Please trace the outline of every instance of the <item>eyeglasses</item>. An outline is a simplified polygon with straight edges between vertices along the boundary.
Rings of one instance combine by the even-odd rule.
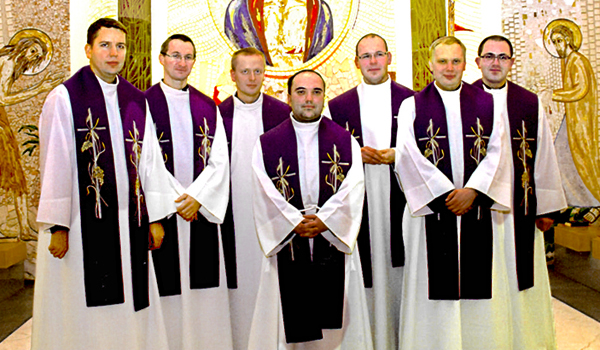
[[[366,53],[359,56],[358,55],[359,60],[369,60],[373,57],[375,57],[377,59],[385,57],[390,52],[388,51],[384,52],[380,51],[378,51],[374,53]]]
[[[180,62],[182,59],[186,61],[184,62],[190,62],[195,60],[195,59],[193,55],[189,55],[183,56],[181,54],[177,53],[170,55],[166,53],[163,54],[163,55],[171,58],[178,62]]]
[[[483,60],[488,62],[492,62],[497,59],[501,63],[505,63],[512,59],[511,57],[505,54],[501,54],[497,55],[491,53],[487,53],[482,56],[480,56]]]

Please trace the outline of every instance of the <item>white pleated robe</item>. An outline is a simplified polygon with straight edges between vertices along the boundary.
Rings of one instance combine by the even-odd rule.
[[[128,207],[129,195],[123,133],[117,98],[117,84],[108,84],[98,78],[105,98],[112,143],[118,193],[121,252],[125,302],[121,304],[87,308],[85,299],[83,259],[78,177],[73,119],[68,91],[64,85],[59,85],[47,97],[40,119],[41,194],[37,220],[40,224],[33,315],[32,349],[168,349],[167,341],[156,281],[152,272],[149,276],[149,295],[150,307],[134,312],[132,290]],[[165,183],[169,181],[162,159],[150,113],[147,108],[145,129],[139,173],[144,191],[150,222],[156,221],[170,214],[173,198],[163,192]],[[69,249],[63,259],[54,258],[48,251],[51,236],[47,229],[54,225],[69,227]],[[152,262],[149,258],[149,271],[153,271]]]
[[[359,254],[355,246],[362,215],[362,207],[364,195],[364,179],[360,149],[356,141],[352,139],[352,165],[338,191],[326,201],[316,214],[330,230],[320,233],[340,251],[346,254],[345,275],[344,319],[342,329],[332,330],[323,330],[323,340],[290,344],[286,343],[282,316],[276,254],[295,236],[287,237],[303,219],[303,213],[287,202],[276,188],[265,170],[260,141],[255,146],[252,159],[254,198],[253,203],[258,237],[264,254],[260,276],[260,287],[258,293],[248,349],[274,350],[327,349],[372,349],[372,339]],[[319,191],[318,122],[308,123],[300,123],[293,120],[298,146],[298,159],[301,193],[305,208],[314,208],[318,203]]]
[[[262,112],[263,94],[254,103],[246,104],[233,95],[234,111],[232,128],[231,161],[230,165],[231,177],[231,191],[232,208],[234,220],[238,288],[229,290],[230,307],[234,349],[239,350],[247,350],[251,325],[258,289],[262,255],[254,224],[254,217],[252,204],[253,190],[250,185],[252,176],[252,150],[259,137],[263,132]]]
[[[177,222],[181,283],[181,295],[164,296],[160,298],[170,347],[172,349],[208,349],[212,350],[233,348],[232,342],[229,303],[221,238],[219,226],[219,262],[220,280],[218,288],[190,289],[189,259],[190,255],[190,223],[185,221],[181,216],[177,214]],[[193,140],[198,130],[193,130],[189,99],[189,91],[174,89],[161,82],[160,86],[165,94],[168,106],[172,137],[175,179],[173,189],[173,196],[177,197],[185,193],[197,200],[201,205],[198,215],[203,215],[209,222],[219,224],[223,221],[229,198],[229,166],[227,142],[221,116],[217,108],[217,120],[215,133],[208,162],[200,175],[194,180],[194,157]]]
[[[445,105],[454,184],[427,159],[422,155],[415,142],[413,124],[415,116],[415,103],[412,97],[404,100],[399,113],[398,144],[396,151],[396,166],[407,201],[407,206],[404,213],[403,228],[406,250],[406,260],[400,317],[399,350],[422,350],[511,349],[510,303],[504,250],[502,249],[504,237],[498,229],[499,223],[492,220],[494,231],[493,241],[492,300],[462,300],[456,301],[428,300],[427,254],[425,232],[425,215],[433,213],[426,205],[437,197],[456,188],[472,188],[490,197],[494,202],[491,210],[507,210],[510,206],[510,178],[506,161],[501,155],[501,142],[504,133],[499,110],[495,105],[494,112],[494,129],[489,140],[486,156],[481,162],[467,183],[463,185],[464,178],[463,139],[460,112],[460,89],[455,91],[443,91],[438,89]],[[460,239],[460,216],[456,222]]]

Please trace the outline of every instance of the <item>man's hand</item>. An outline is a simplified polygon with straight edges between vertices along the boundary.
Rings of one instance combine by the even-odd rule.
[[[67,252],[69,248],[68,244],[68,240],[69,232],[65,230],[58,230],[52,234],[50,244],[48,248],[51,254],[55,257],[59,259],[63,258]]]
[[[456,189],[451,192],[446,199],[446,205],[448,209],[456,215],[460,216],[466,214],[472,207],[473,202],[477,196],[477,192],[475,190],[468,188],[464,188],[462,189]]]
[[[177,208],[178,214],[185,220],[189,222],[197,219],[198,210],[199,210],[201,206],[199,202],[192,197],[187,194],[184,194],[175,200],[176,203],[181,203]]]
[[[153,222],[155,223],[150,223],[149,228],[149,248],[150,250],[154,250],[160,248],[162,244],[165,233],[164,234],[164,229],[161,223],[159,222]]]
[[[324,223],[315,215],[304,215],[304,220],[299,224],[295,227],[293,231],[301,237],[309,238],[313,238],[322,232],[329,230]]]
[[[544,232],[548,230],[552,227],[554,220],[550,218],[544,217],[540,217],[535,220],[536,226],[540,231]]]
[[[385,164],[394,164],[395,162],[395,150],[392,148],[388,148],[390,149],[384,149],[379,151],[383,159]]]
[[[388,149],[378,150],[368,146],[366,146],[361,148],[361,152],[363,163],[370,164],[391,164],[395,162],[395,151],[392,149]]]

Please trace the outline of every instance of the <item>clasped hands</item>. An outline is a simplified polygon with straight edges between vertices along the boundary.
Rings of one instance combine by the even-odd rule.
[[[470,188],[454,189],[446,198],[445,202],[447,209],[456,215],[459,216],[466,214],[470,210],[472,209],[472,205],[474,201],[477,196],[477,192],[473,189]]]
[[[304,217],[303,221],[296,226],[293,231],[301,237],[308,238],[312,238],[316,237],[320,233],[328,230],[327,226],[314,214],[310,214],[302,216]]]
[[[361,148],[361,154],[363,163],[368,164],[393,164],[395,161],[395,153],[394,149],[390,148],[391,149],[386,149],[378,150],[368,146],[366,146]]]

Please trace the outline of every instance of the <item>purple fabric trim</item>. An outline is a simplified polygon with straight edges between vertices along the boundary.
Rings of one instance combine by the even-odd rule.
[[[84,268],[84,279],[87,307],[110,305],[124,302],[117,194],[112,145],[104,97],[99,82],[89,66],[85,66],[64,83],[69,93],[73,113],[77,155]],[[134,309],[137,311],[149,306],[147,261],[148,257],[148,221],[147,212],[140,186],[140,203],[136,192],[136,186],[139,182],[136,168],[131,160],[135,159],[131,142],[126,140],[134,136],[142,142],[144,136],[145,124],[145,100],[143,94],[120,76],[117,91],[123,130],[126,162],[129,180],[129,221]],[[94,189],[88,194],[88,186],[92,184],[89,173],[93,160],[90,151],[80,152],[84,143],[89,140],[87,118],[89,109],[91,112],[93,125],[104,150],[98,158],[98,165],[104,172],[104,183],[99,189],[103,199],[101,219],[96,218],[96,202]],[[134,135],[133,126],[135,122],[138,135]]]
[[[280,291],[285,332],[287,343],[303,342],[322,339],[322,329],[341,329],[343,324],[343,311],[345,268],[345,256],[319,234],[314,240],[312,259],[308,239],[297,236],[283,249],[277,254]],[[296,137],[291,118],[260,137],[265,167],[276,187],[279,175],[277,169],[282,159],[284,171],[291,175],[285,178],[294,192],[288,202],[299,209],[303,209],[298,162]],[[343,174],[347,174],[352,164],[351,135],[328,118],[321,118],[318,134],[319,144],[319,159],[327,161],[334,157],[333,153],[334,145],[339,155],[340,168]],[[330,174],[331,164],[320,163],[319,206],[323,205],[334,193],[333,188],[326,183],[325,176]]]
[[[537,148],[538,122],[538,100],[537,95],[507,80],[507,104],[510,133],[510,139],[515,183],[513,197],[514,219],[514,229],[517,263],[516,268],[518,284],[520,292],[534,286],[534,256],[535,222],[537,207],[537,201],[535,187],[535,163]],[[528,206],[525,208],[525,191],[520,180],[525,170],[522,161],[519,157],[518,152],[521,147],[521,136],[525,127],[527,141],[531,156],[526,158],[527,170],[530,175],[529,180],[530,193],[528,195]],[[477,87],[483,89],[483,83],[481,79],[472,84]]]
[[[190,289],[218,287],[219,283],[219,261],[218,226],[208,221],[201,216],[190,224],[190,232],[195,234],[190,234],[190,250],[189,254],[190,266]],[[166,235],[161,249],[152,252],[160,295],[165,296],[181,294],[180,265],[178,237],[176,217],[174,216],[169,219],[163,220]],[[194,135],[193,155],[194,169],[193,177],[197,178],[204,169],[204,162],[200,156],[203,138],[208,137],[211,145],[216,131],[216,106],[212,100],[191,86],[189,86],[189,101],[192,120],[192,128]],[[149,89],[146,94],[151,113],[156,124],[159,137],[164,141],[162,149],[166,159],[167,169],[174,175],[174,166],[173,143],[169,112],[166,97],[160,85],[156,84]],[[206,136],[199,137],[203,129]],[[207,163],[210,155],[208,152],[206,161]],[[208,130],[204,130],[207,125]]]
[[[490,207],[478,200],[474,204],[472,210],[461,217],[461,241],[458,240],[455,215],[445,208],[445,204],[436,205],[432,202],[429,206],[435,213],[426,217],[426,232],[428,256],[429,300],[491,299],[492,246],[493,239]],[[435,139],[441,152],[438,157],[444,155],[436,166],[452,181],[452,170],[445,108],[440,95],[432,82],[423,90],[415,96],[416,117],[414,122],[415,140],[423,155],[433,134],[446,137]],[[493,121],[493,99],[491,95],[473,86],[463,83],[460,95],[464,156],[464,184],[468,181],[478,164],[470,154],[476,138],[466,137],[476,131],[477,119],[484,130],[479,130],[487,144],[492,131]],[[458,254],[458,244],[460,244],[460,260]],[[438,199],[443,201],[445,194]],[[433,121],[433,130],[429,127]]]
[[[360,102],[356,87],[331,100],[328,104],[332,117],[336,123],[345,128],[356,138],[359,143],[363,148],[362,126],[360,112]],[[391,227],[390,244],[391,248],[392,266],[397,267],[404,266],[405,258],[404,245],[402,229],[402,216],[406,201],[404,194],[400,188],[392,167],[390,167],[390,183],[391,187],[390,206],[390,213],[400,213],[400,215],[390,215]],[[366,192],[363,207],[363,216],[358,241],[359,250],[365,287],[371,288],[373,284],[372,277],[372,267],[368,201]],[[407,98],[414,95],[413,91],[391,80],[392,123],[390,147],[395,147],[398,127],[397,116],[401,103]]]
[[[237,288],[237,270],[234,221],[232,207],[232,197],[230,191],[230,198],[223,224],[221,224],[221,234],[223,243],[225,266],[227,277],[228,288],[233,289]],[[280,124],[282,122],[290,118],[290,107],[277,99],[263,93],[262,115],[263,129],[265,132]],[[221,103],[218,107],[222,116],[228,144],[229,158],[231,161],[234,106],[233,97],[230,96]],[[245,145],[251,147],[253,145]]]

